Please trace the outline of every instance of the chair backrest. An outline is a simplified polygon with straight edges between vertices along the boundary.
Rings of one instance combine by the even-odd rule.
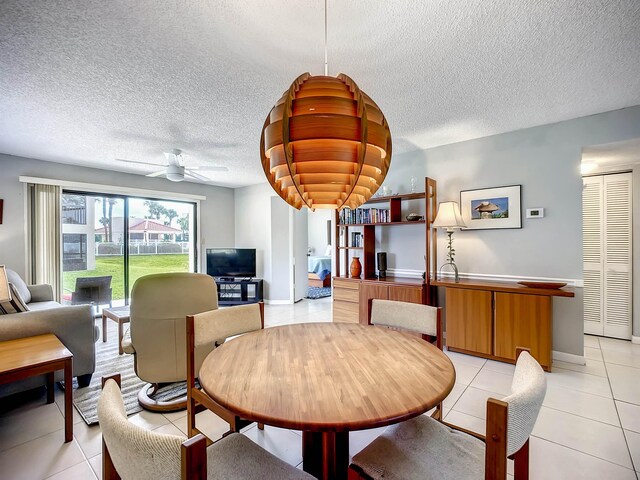
[[[132,345],[136,353],[136,374],[142,379],[148,382],[174,382],[186,379],[186,334],[185,319],[187,315],[192,315],[218,308],[217,289],[214,279],[208,275],[193,273],[166,273],[145,276],[137,280],[132,290],[130,317],[130,331]],[[200,363],[213,348],[211,344],[207,350],[203,348],[198,356]]]
[[[72,294],[72,304],[81,304],[92,303],[98,305],[110,304],[112,300],[112,289],[110,288],[112,276],[100,276],[96,277],[80,277],[76,279],[75,290]]]
[[[194,315],[194,343],[196,347],[214,342],[218,346],[222,344],[228,338],[264,328],[263,311],[263,303],[254,304],[238,306],[223,309],[213,310]]]
[[[373,299],[371,302],[371,324],[399,328],[412,331],[426,335],[437,337],[440,309],[432,306],[414,303],[387,300]]]
[[[97,410],[103,441],[107,448],[110,459],[120,477],[124,480],[136,480],[181,479],[181,447],[185,438],[172,435],[156,433],[149,431],[128,422],[119,386],[114,379],[108,379],[104,384],[102,393],[98,402]]]
[[[544,372],[538,362],[526,351],[522,351],[518,357],[512,383],[512,393],[501,400],[508,404],[507,423],[507,456],[513,455],[526,443],[533,430],[546,393],[546,380]]]

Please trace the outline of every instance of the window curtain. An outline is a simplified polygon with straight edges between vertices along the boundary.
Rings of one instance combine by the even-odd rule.
[[[36,284],[48,284],[52,286],[55,301],[60,301],[61,289],[61,186],[35,184],[33,192],[33,223],[32,221],[34,247],[33,256],[33,271],[35,278],[32,278]]]

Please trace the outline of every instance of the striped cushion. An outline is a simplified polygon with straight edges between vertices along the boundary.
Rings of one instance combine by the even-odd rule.
[[[24,312],[29,311],[28,307],[18,292],[18,291],[13,283],[9,283],[9,288],[11,295],[11,300],[0,302],[0,314],[7,314]]]

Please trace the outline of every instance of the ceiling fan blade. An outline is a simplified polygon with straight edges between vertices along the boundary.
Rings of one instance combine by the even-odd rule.
[[[185,169],[185,175],[186,175],[195,179],[207,182],[211,181],[212,180],[208,178],[195,172],[190,169]]]
[[[223,166],[196,166],[194,167],[188,167],[192,170],[199,171],[211,171],[224,172],[228,171],[228,168]]]
[[[130,160],[116,158],[115,160],[121,162],[137,164],[151,166],[158,166],[162,167],[167,165],[155,163]]]
[[[150,174],[145,175],[145,176],[150,177],[156,177],[161,176],[166,174],[166,172],[165,170],[161,170]]]

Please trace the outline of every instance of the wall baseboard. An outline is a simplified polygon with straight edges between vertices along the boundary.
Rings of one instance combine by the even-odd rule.
[[[268,305],[291,305],[294,303],[290,300],[272,300],[264,299],[264,303]]]
[[[553,359],[556,360],[579,365],[586,365],[586,360],[584,356],[566,353],[566,352],[553,351],[552,354]]]
[[[633,335],[631,340],[632,342],[632,344],[640,344],[640,336],[637,336]]]

